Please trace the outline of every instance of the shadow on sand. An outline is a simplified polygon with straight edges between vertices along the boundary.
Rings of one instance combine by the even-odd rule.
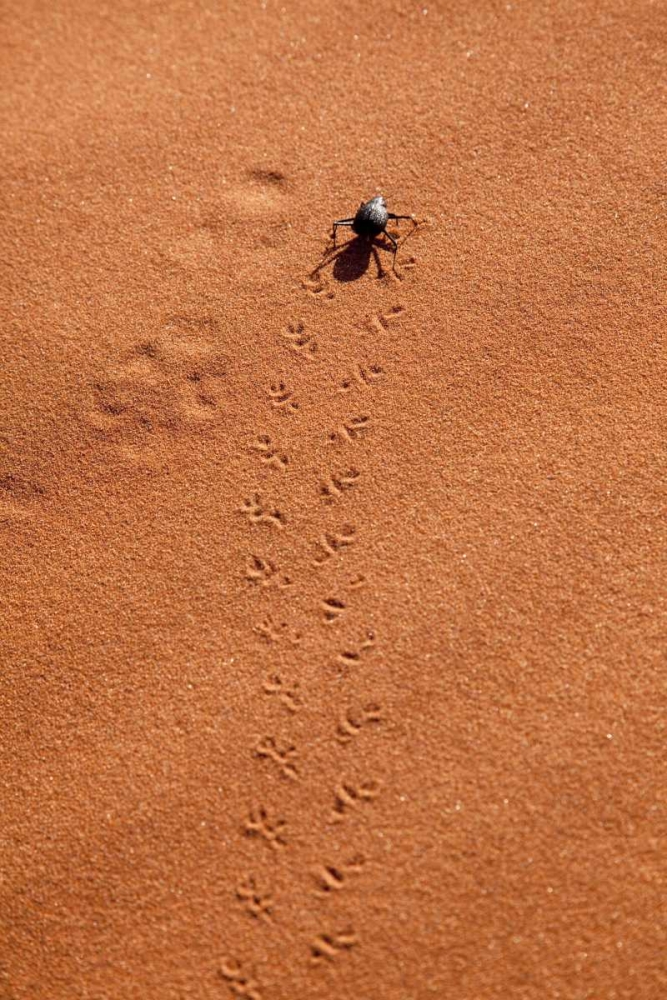
[[[395,258],[394,249],[388,240],[376,243],[363,236],[356,236],[341,246],[330,246],[324,253],[323,258],[310,274],[310,279],[316,279],[322,271],[332,264],[332,275],[335,280],[343,283],[357,280],[363,276],[370,266],[371,257],[373,256],[377,270],[377,278],[382,279],[387,273],[387,268],[383,266],[379,251],[390,255],[390,267],[395,267]],[[401,242],[402,246],[415,230],[413,229]]]

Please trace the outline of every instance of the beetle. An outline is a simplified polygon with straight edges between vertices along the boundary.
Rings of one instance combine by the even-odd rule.
[[[382,195],[377,195],[366,202],[362,202],[354,217],[338,220],[333,223],[333,232],[334,246],[336,246],[337,227],[350,227],[354,233],[369,240],[383,234],[390,240],[394,248],[394,266],[398,245],[396,239],[386,231],[387,223],[391,220],[412,219],[412,216],[404,215],[398,215],[388,212],[385,199]]]

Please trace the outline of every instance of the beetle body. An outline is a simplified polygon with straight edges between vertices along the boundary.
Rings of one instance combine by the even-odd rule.
[[[354,233],[362,236],[373,237],[377,236],[385,230],[389,217],[384,197],[379,195],[364,203],[361,203],[351,227]]]
[[[333,224],[333,232],[334,248],[336,244],[336,236],[338,227],[349,227],[358,236],[371,240],[383,234],[392,243],[394,254],[394,263],[398,245],[395,237],[385,229],[389,221],[399,221],[403,219],[410,219],[414,222],[413,216],[397,215],[388,211],[383,195],[378,195],[365,202],[362,202],[354,217],[336,220]]]

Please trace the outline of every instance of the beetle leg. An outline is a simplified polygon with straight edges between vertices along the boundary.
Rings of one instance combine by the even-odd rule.
[[[383,235],[387,237],[391,242],[394,248],[393,253],[394,253],[393,262],[393,267],[395,270],[395,264],[396,256],[398,248],[398,244],[395,238],[391,234],[384,230]]]
[[[392,213],[388,213],[388,219],[396,221],[396,220],[407,219],[414,221],[412,216],[406,215],[397,215]]]
[[[355,219],[351,218],[347,219],[339,220],[333,223],[333,234],[334,246],[336,246],[336,239],[337,227],[342,226],[351,227]]]

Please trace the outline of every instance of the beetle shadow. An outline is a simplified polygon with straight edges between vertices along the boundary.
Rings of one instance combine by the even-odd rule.
[[[340,247],[333,247],[325,251],[324,258],[312,271],[310,277],[314,278],[324,269],[333,263],[332,274],[334,279],[339,282],[349,282],[357,280],[364,275],[370,266],[371,256],[375,261],[378,279],[384,278],[386,272],[382,265],[378,251],[378,245],[382,250],[382,244],[377,245],[363,237],[356,236]]]
[[[348,241],[336,255],[333,265],[332,275],[335,280],[341,282],[348,282],[357,280],[368,270],[372,256],[375,261],[378,272],[377,277],[381,278],[384,274],[376,247],[373,243],[356,235],[352,240]]]
[[[332,275],[335,280],[342,283],[358,280],[369,268],[372,255],[377,268],[377,279],[380,280],[387,276],[388,271],[383,265],[379,251],[391,255],[391,267],[395,269],[396,256],[393,247],[388,240],[382,240],[382,233],[380,236],[372,238],[356,235],[340,247],[334,245],[325,250],[322,261],[311,271],[310,278],[317,278],[320,272],[333,263]],[[399,250],[419,227],[419,222],[413,218],[413,229],[400,239]]]

